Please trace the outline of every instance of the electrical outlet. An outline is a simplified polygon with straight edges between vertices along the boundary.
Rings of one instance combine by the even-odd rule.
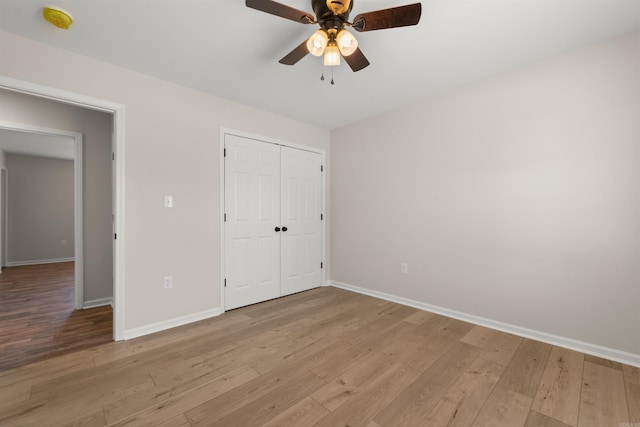
[[[173,206],[173,200],[172,196],[168,195],[165,195],[164,198],[164,207],[167,208],[172,208]]]
[[[172,276],[164,276],[163,283],[164,289],[171,289],[173,285],[173,280]]]
[[[63,240],[65,239],[61,240],[61,247],[66,247],[67,245],[67,240]]]
[[[408,264],[406,263],[401,263],[401,273],[404,274],[408,274]]]

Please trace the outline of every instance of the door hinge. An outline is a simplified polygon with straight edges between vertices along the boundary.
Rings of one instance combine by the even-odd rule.
[[[321,212],[321,222],[323,219],[323,215]]]
[[[224,282],[224,286],[226,289],[227,285],[227,280],[225,277]]]
[[[224,222],[228,221],[227,220],[227,215],[228,214],[224,213]]]
[[[223,157],[226,157],[226,148],[224,148],[223,151]]]
[[[112,160],[115,160],[115,154],[116,153],[112,152]]]
[[[321,172],[323,172],[323,165],[321,165]]]
[[[117,239],[117,233],[114,233],[114,240]]]
[[[323,262],[321,262],[321,270],[323,267]]]

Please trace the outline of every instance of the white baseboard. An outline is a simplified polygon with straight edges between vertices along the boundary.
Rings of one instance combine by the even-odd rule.
[[[614,349],[534,330],[481,317],[401,297],[352,285],[335,281],[330,281],[330,285],[339,288],[370,296],[442,315],[504,332],[569,349],[629,365],[640,367],[640,355]]]
[[[85,301],[83,305],[83,309],[87,309],[94,308],[102,306],[110,305],[113,306],[113,298],[108,297],[110,298],[104,298]]]
[[[70,257],[68,258],[62,258],[48,259],[36,260],[14,261],[8,261],[6,265],[7,267],[22,266],[28,265],[47,264],[55,263],[68,262],[75,261],[75,257]]]
[[[223,313],[222,308],[217,308],[208,310],[159,322],[131,329],[125,330],[123,335],[125,340],[131,339],[180,326],[190,323],[211,318],[219,315]]]

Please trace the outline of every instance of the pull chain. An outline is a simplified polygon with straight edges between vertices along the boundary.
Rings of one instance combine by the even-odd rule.
[[[331,85],[333,85],[335,84],[334,79],[334,66],[331,66],[331,82],[330,80]],[[323,81],[325,80],[324,72],[322,70],[320,80]]]

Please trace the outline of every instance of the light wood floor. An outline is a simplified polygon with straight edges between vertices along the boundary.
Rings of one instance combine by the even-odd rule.
[[[108,306],[84,310],[75,310],[74,262],[5,267],[0,275],[0,371],[12,368],[36,361],[112,341],[112,308]]]
[[[329,287],[322,288],[225,313],[215,318],[130,341],[110,343],[0,373],[0,426],[141,426],[298,426],[357,427],[417,426],[564,427],[568,426],[637,427],[640,422],[640,369],[615,363],[388,302]]]

